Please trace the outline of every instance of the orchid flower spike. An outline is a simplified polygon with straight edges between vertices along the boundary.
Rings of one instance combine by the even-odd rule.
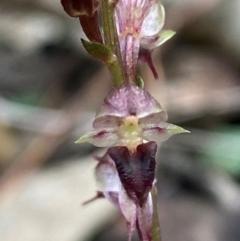
[[[153,202],[151,192],[155,187],[155,175],[157,142],[162,142],[175,134],[189,132],[182,128],[167,122],[167,115],[158,102],[148,92],[141,88],[143,81],[137,77],[137,63],[139,59],[147,62],[152,71],[155,78],[157,78],[157,73],[150,56],[153,49],[162,44],[173,36],[175,32],[168,30],[162,31],[165,19],[165,11],[159,0],[61,0],[64,9],[70,16],[79,18],[83,30],[90,41],[82,40],[83,46],[92,56],[102,61],[108,66],[116,86],[105,99],[93,123],[94,130],[82,136],[76,143],[88,142],[99,147],[109,147],[104,157],[97,157],[98,163],[95,170],[95,174],[97,185],[97,196],[89,201],[104,197],[119,207],[127,222],[129,241],[131,241],[133,231],[137,228],[142,241],[153,241],[152,225],[154,227]],[[98,19],[98,10],[101,6],[102,21],[104,30],[100,30]]]

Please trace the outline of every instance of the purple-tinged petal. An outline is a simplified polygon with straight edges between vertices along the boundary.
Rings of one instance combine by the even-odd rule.
[[[93,123],[93,127],[97,129],[100,128],[116,128],[120,126],[122,122],[122,118],[109,115],[105,115],[107,116],[102,116],[95,119]]]
[[[127,193],[126,192],[122,186],[122,189],[119,194],[119,206],[123,215],[125,218],[127,223],[128,231],[128,241],[131,241],[132,236],[134,229],[135,231],[136,223],[136,218],[137,213],[135,212],[137,211],[136,204],[129,198]]]
[[[144,19],[147,16],[152,5],[156,4],[159,0],[147,0],[149,1],[142,0],[138,1],[134,0],[119,0],[115,8],[116,22],[118,33],[118,35],[120,38],[125,35],[130,34],[136,35],[140,33]]]
[[[116,130],[112,128],[108,128],[110,129],[99,129],[95,131],[89,132],[84,135],[78,139],[75,143],[82,143],[87,142],[92,144],[98,147],[106,147],[111,146],[118,143],[119,141],[119,139]]]
[[[137,209],[137,216],[138,228],[141,234],[142,240],[145,241],[152,241],[151,232],[152,224],[153,212],[153,208],[151,192],[150,194],[149,192],[147,200],[143,206],[143,207],[138,206]]]
[[[162,109],[159,103],[146,91],[142,89],[135,85],[124,85],[119,88],[114,89],[108,96],[104,101],[104,103],[99,111],[95,121],[98,122],[99,118],[108,115],[116,117],[121,117],[121,118],[133,115],[139,118],[143,118],[154,113],[162,112]]]
[[[108,149],[108,153],[115,163],[121,182],[127,193],[129,197],[139,205],[143,206],[147,198],[149,191],[151,190],[154,179],[155,171],[155,164],[156,166],[155,156],[157,148],[157,144],[154,142],[149,142],[144,144],[138,145],[137,149],[133,152],[130,152],[127,147],[121,146],[123,147],[112,147]]]
[[[105,198],[110,202],[116,206],[119,207],[119,193],[117,192],[105,192],[103,193]]]
[[[172,135],[182,133],[189,133],[189,131],[185,130],[185,129],[175,125],[163,122],[158,125],[148,125],[143,128],[143,139],[150,141],[162,142],[165,141],[171,137]]]
[[[124,40],[125,44],[125,48],[122,52],[123,66],[124,66],[125,80],[126,81],[129,83],[135,82],[135,78],[137,70],[137,65],[139,53],[140,45],[139,39],[132,35],[133,34],[128,34],[125,38]]]
[[[95,176],[97,188],[98,192],[102,193],[106,199],[107,199],[111,202],[116,205],[118,205],[118,196],[121,189],[122,184],[121,183],[117,172],[115,164],[106,152],[105,156],[99,157],[95,157],[99,162],[95,169]]]
[[[118,192],[120,191],[120,187],[121,185],[117,170],[115,164],[108,154],[107,153],[102,157],[96,157],[96,158],[99,162],[95,170],[95,175],[97,186],[97,190],[103,192]]]
[[[155,113],[140,119],[139,121],[139,125],[144,129],[146,126],[151,125],[158,125],[158,124],[166,121],[168,117],[166,112],[165,111],[161,111],[163,112]]]

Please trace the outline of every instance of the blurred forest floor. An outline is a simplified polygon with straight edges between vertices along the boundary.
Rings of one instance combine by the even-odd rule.
[[[111,240],[118,241],[127,240],[127,233],[124,221],[116,209],[104,200],[100,200],[86,206],[81,206],[82,202],[95,195],[93,172],[95,162],[91,156],[98,150],[87,144],[77,145],[73,142],[82,134],[89,130],[96,111],[111,88],[110,76],[104,66],[87,55],[79,40],[84,37],[78,21],[67,16],[63,11],[59,1],[35,0],[1,0],[0,5],[0,174],[0,232],[2,241],[63,241],[100,241]],[[177,32],[173,39],[154,52],[154,59],[160,78],[156,82],[145,64],[140,63],[139,70],[146,83],[146,87],[168,112],[170,122],[190,130],[192,134],[175,136],[161,146],[158,155],[158,179],[159,213],[161,221],[163,241],[240,241],[240,235],[240,97],[240,0],[165,0],[166,14],[165,29],[171,29]]]

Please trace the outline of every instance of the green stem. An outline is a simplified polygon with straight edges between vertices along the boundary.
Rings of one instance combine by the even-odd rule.
[[[101,7],[103,24],[104,42],[105,44],[109,46],[117,58],[117,60],[115,64],[111,66],[109,66],[109,69],[112,75],[115,87],[116,86],[121,86],[124,82],[124,75],[122,63],[122,58],[119,43],[116,27],[114,11],[116,0],[101,0]]]
[[[162,240],[161,237],[160,223],[159,221],[157,207],[157,198],[156,191],[155,187],[153,187],[151,192],[153,205],[153,210],[152,227],[151,233],[152,235],[152,241],[160,241]]]

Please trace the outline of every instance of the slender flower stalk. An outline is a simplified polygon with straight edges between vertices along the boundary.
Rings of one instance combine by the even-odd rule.
[[[126,221],[128,229],[128,241],[131,241],[133,231],[137,229],[141,241],[161,241],[160,228],[157,210],[155,175],[157,143],[165,141],[174,134],[189,132],[182,128],[167,122],[167,115],[158,102],[148,92],[143,89],[144,84],[142,79],[137,74],[137,66],[138,60],[146,61],[156,79],[158,75],[151,58],[151,52],[173,36],[174,32],[170,30],[162,30],[165,19],[165,12],[160,0],[61,0],[64,9],[70,16],[79,18],[81,26],[89,41],[82,39],[82,43],[89,54],[106,64],[112,76],[114,88],[105,99],[93,122],[93,130],[79,138],[77,143],[88,142],[99,147],[109,147],[103,157],[96,157],[98,163],[95,169],[97,195],[86,203],[99,198],[105,198],[118,207],[121,211]],[[102,20],[102,29],[99,25],[98,19],[99,14]]]
[[[106,0],[100,0],[101,2],[101,6],[103,25],[104,43],[108,46],[109,46],[113,53],[116,57],[117,59],[116,64],[112,70],[111,70],[113,78],[114,84],[116,86],[120,86],[123,84],[124,80],[124,76],[122,62],[122,57],[119,44],[115,21],[115,16],[114,11],[117,0],[110,0],[112,1]]]
[[[161,241],[161,233],[159,220],[158,216],[157,201],[156,189],[154,186],[151,191],[151,194],[153,202],[153,211],[152,222],[151,233],[152,237],[152,241]]]

